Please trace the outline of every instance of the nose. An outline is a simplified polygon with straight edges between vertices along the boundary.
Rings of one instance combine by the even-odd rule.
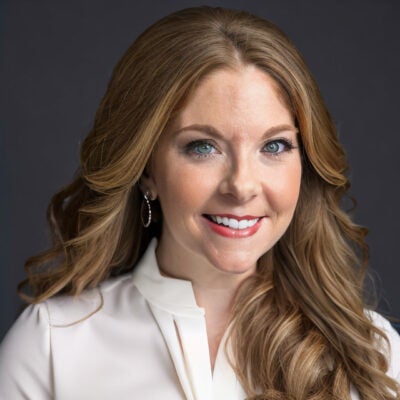
[[[262,189],[259,174],[256,167],[255,162],[243,156],[231,163],[227,168],[225,175],[221,181],[219,189],[221,194],[238,202],[243,203],[247,202],[262,192]]]

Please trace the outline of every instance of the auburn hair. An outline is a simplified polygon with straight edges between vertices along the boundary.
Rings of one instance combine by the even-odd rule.
[[[138,37],[115,67],[111,80],[97,111],[93,127],[82,144],[80,165],[73,182],[54,195],[47,211],[53,240],[50,249],[26,261],[27,278],[19,286],[20,295],[29,303],[36,303],[58,294],[78,295],[87,288],[94,287],[112,275],[118,275],[134,268],[152,237],[161,235],[162,215],[157,201],[158,217],[148,230],[143,228],[140,217],[142,199],[139,184],[140,178],[153,153],[159,137],[205,76],[216,70],[250,64],[256,66],[275,80],[293,115],[300,133],[303,169],[299,200],[293,219],[283,237],[259,260],[257,273],[243,284],[236,298],[228,344],[232,347],[232,364],[249,398],[311,400],[350,399],[350,385],[355,388],[363,400],[400,399],[398,384],[387,375],[388,362],[379,349],[389,341],[384,333],[370,322],[363,297],[363,284],[369,251],[365,243],[366,229],[355,225],[341,207],[341,202],[349,188],[346,157],[318,88],[299,52],[282,31],[270,22],[243,11],[206,7],[197,7],[178,11],[158,21]],[[23,289],[28,286],[30,295]]]

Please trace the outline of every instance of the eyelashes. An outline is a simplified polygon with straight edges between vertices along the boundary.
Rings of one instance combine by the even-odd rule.
[[[206,139],[199,140],[195,140],[190,142],[184,146],[184,153],[194,157],[200,159],[211,157],[220,153],[216,146],[214,142]],[[277,157],[296,148],[291,140],[284,138],[279,138],[277,139],[269,140],[261,147],[261,152],[266,154],[268,156]]]
[[[189,142],[185,147],[185,153],[188,154],[193,155],[199,158],[202,158],[210,156],[212,154],[218,153],[217,149],[216,148],[213,143],[207,140],[196,140]]]
[[[294,147],[293,142],[287,139],[275,139],[277,140],[272,140],[267,142],[264,146],[263,148],[264,152],[266,152],[272,155],[278,155],[284,152],[292,151],[290,150],[294,149]]]

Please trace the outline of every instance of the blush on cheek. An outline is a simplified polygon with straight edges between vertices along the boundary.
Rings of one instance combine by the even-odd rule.
[[[180,194],[184,198],[186,203],[195,204],[199,202],[201,198],[208,198],[207,194],[211,196],[215,189],[216,185],[213,179],[217,174],[216,172],[212,173],[205,173],[200,170],[187,169],[184,173],[181,171],[176,173],[177,178],[171,182],[169,189],[173,187],[173,191]]]
[[[270,208],[279,213],[294,208],[296,205],[298,200],[300,187],[297,180],[284,180],[276,184],[266,185],[264,188],[264,192],[268,201]]]
[[[167,174],[166,178],[160,186],[160,201],[165,207],[172,208],[174,213],[178,213],[190,208],[194,209],[199,196],[198,185],[196,185],[197,178],[195,177],[190,180],[188,176],[177,173]]]

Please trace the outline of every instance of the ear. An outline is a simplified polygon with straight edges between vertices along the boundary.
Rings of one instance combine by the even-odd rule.
[[[143,196],[146,192],[150,192],[150,199],[154,201],[157,197],[157,187],[150,167],[147,165],[145,168],[139,181],[139,186],[143,194]]]

